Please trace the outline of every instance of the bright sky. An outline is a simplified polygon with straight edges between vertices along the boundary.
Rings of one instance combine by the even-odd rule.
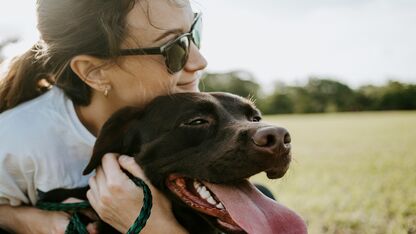
[[[254,0],[192,0],[204,13],[203,53],[209,62],[208,70],[217,72],[242,69],[252,72],[263,85],[270,84],[274,81],[284,81],[290,83],[302,81],[311,75],[333,77],[354,86],[370,83],[381,84],[390,79],[416,83],[416,1],[412,0]],[[16,35],[24,39],[19,45],[9,46],[3,53],[10,56],[30,47],[36,39],[34,5],[34,0],[0,0],[0,38]]]

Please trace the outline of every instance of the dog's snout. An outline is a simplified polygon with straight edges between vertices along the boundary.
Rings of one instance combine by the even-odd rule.
[[[260,148],[266,150],[270,150],[274,152],[278,150],[282,147],[286,148],[290,147],[291,138],[289,133],[285,128],[277,127],[266,127],[258,129],[254,134],[253,133],[252,139],[255,145]]]

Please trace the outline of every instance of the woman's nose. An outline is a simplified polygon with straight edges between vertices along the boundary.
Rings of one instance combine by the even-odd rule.
[[[194,72],[205,69],[207,65],[207,61],[203,55],[200,52],[196,45],[192,43],[191,47],[190,48],[190,52],[187,63],[185,65],[184,70],[188,72]]]

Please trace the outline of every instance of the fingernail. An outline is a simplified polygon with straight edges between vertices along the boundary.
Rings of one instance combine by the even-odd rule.
[[[122,155],[119,157],[119,161],[122,162],[127,162],[129,158],[128,156]]]
[[[107,153],[103,156],[106,157],[110,157],[114,156],[114,153]]]

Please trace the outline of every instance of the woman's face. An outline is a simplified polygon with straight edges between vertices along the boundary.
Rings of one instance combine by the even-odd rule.
[[[205,59],[200,53],[196,45],[191,42],[189,58],[182,70],[171,75],[166,68],[165,59],[162,55],[141,55],[121,56],[118,61],[117,65],[112,66],[108,71],[112,88],[108,97],[116,105],[121,107],[128,105],[143,106],[157,96],[180,92],[197,92],[202,69],[206,67],[207,63]],[[134,7],[127,17],[127,24],[128,36],[124,41],[121,49],[138,48],[159,47],[185,33],[189,32],[194,19],[194,15],[191,8],[188,0],[178,0],[174,1],[168,0],[137,1]]]

